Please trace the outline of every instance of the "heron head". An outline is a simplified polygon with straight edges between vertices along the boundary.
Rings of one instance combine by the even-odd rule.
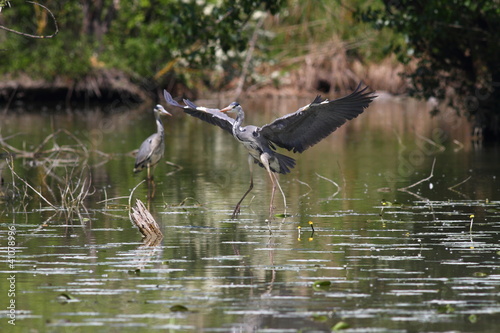
[[[241,111],[242,109],[239,103],[237,102],[233,102],[226,107],[220,110],[222,112],[228,112],[235,113]]]
[[[158,113],[160,115],[167,115],[172,116],[172,114],[165,110],[163,106],[158,104],[154,109],[154,112]]]

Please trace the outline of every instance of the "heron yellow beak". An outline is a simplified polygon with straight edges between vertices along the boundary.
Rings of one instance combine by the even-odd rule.
[[[231,105],[228,106],[220,110],[220,112],[227,112],[232,110],[233,108],[233,106]]]

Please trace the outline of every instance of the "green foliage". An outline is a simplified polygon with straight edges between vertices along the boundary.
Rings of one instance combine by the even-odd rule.
[[[250,67],[276,59],[282,63],[294,66],[295,61],[286,61],[315,51],[318,45],[329,47],[330,43],[345,40],[350,56],[380,60],[384,54],[380,46],[393,36],[388,28],[380,35],[367,24],[354,24],[353,10],[341,1],[285,0],[208,0],[204,1],[144,0],[125,1],[103,0],[79,2],[48,0],[43,3],[52,11],[58,21],[59,33],[54,39],[36,40],[0,31],[3,52],[0,64],[0,75],[25,73],[34,78],[41,78],[51,81],[57,77],[78,80],[100,68],[117,68],[140,80],[153,78],[172,77],[167,73],[175,73],[175,77],[187,83],[204,81],[206,85],[223,84],[240,74],[241,66],[251,38],[256,31],[259,37]],[[55,25],[41,8],[25,2],[16,2],[0,14],[6,27],[31,33],[51,34]],[[273,19],[266,20],[264,26],[258,30],[260,20],[266,13],[277,14]],[[353,7],[364,7],[365,1],[353,0],[349,5]],[[213,71],[214,67],[221,75],[222,81]]]
[[[3,7],[10,6],[10,5],[9,1],[5,0],[0,0],[0,12],[1,12]]]
[[[275,14],[282,5],[283,0],[194,1],[150,0],[122,1],[104,0],[80,3],[72,1],[59,2],[54,0],[49,0],[44,3],[54,14],[58,21],[60,32],[57,37],[49,40],[33,40],[4,32],[0,35],[3,51],[3,60],[0,64],[0,74],[27,72],[30,76],[52,79],[57,76],[80,77],[91,71],[96,59],[105,66],[119,68],[146,78],[152,77],[167,64],[174,60],[182,60],[183,68],[196,69],[208,69],[214,66],[230,52],[238,52],[244,50],[248,44],[249,30],[254,21],[253,16],[257,11],[268,11]],[[1,15],[7,27],[21,31],[42,33],[52,28],[52,22],[30,3],[17,3],[11,8],[4,9]]]
[[[63,18],[59,22],[63,22],[64,28],[55,38],[47,39],[34,39],[28,38],[3,31],[0,35],[0,40],[2,40],[0,68],[0,74],[9,74],[26,73],[34,78],[40,78],[48,80],[53,80],[57,77],[79,78],[90,70],[89,57],[91,47],[86,38],[74,38],[80,26],[74,23],[81,21],[81,12],[77,11],[77,6],[69,3],[59,10],[55,1],[45,1],[46,6],[53,8],[53,13],[58,12],[57,17]],[[18,31],[38,35],[54,33],[54,25],[47,13],[32,4],[24,2],[11,3],[11,8],[6,8],[2,13],[3,25]]]
[[[500,103],[500,95],[498,91],[500,84],[500,67],[498,63],[500,48],[500,8],[496,0],[468,1],[425,0],[416,2],[408,0],[383,1],[383,7],[379,3],[367,9],[357,11],[357,17],[366,22],[371,22],[376,29],[390,29],[400,34],[405,40],[404,44],[389,41],[386,51],[395,53],[401,62],[406,63],[415,58],[419,60],[414,72],[409,75],[413,83],[412,95],[424,98],[434,97],[447,102],[458,111],[473,118],[476,127],[482,129],[486,138],[500,138],[500,113],[497,107]],[[454,92],[450,99],[450,89]]]
[[[319,44],[336,43],[343,42],[352,56],[377,61],[386,55],[381,51],[380,45],[394,38],[394,34],[387,29],[382,34],[372,28],[370,24],[357,21],[354,15],[354,8],[363,8],[367,5],[365,0],[352,0],[348,2],[338,0],[334,1],[328,0],[288,0],[287,5],[283,7],[276,26],[270,28],[275,34],[267,45],[271,58],[291,58],[302,55],[313,53]]]

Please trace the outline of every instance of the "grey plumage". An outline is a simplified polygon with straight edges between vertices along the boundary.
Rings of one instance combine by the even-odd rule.
[[[360,83],[354,92],[344,97],[330,101],[317,96],[311,103],[299,109],[295,112],[276,119],[272,123],[259,127],[251,125],[241,127],[245,115],[239,103],[235,102],[222,109],[211,109],[198,106],[184,98],[185,107],[181,105],[173,99],[171,95],[165,90],[164,95],[166,102],[171,105],[183,108],[184,112],[211,124],[219,127],[229,132],[246,147],[251,157],[249,161],[253,161],[267,170],[273,184],[273,190],[271,200],[271,211],[275,188],[279,183],[274,173],[287,174],[295,165],[295,160],[288,156],[276,152],[276,146],[284,148],[290,151],[301,153],[333,132],[347,121],[356,117],[366,109],[376,96]],[[251,182],[250,187],[234,210],[233,217],[239,212],[241,202],[253,187],[253,178],[251,173]],[[228,116],[224,112],[237,112],[236,120]]]
[[[376,96],[369,90],[367,86],[361,89],[361,82],[353,93],[341,98],[330,101],[326,100],[322,100],[320,96],[317,96],[312,103],[301,108],[297,111],[279,118],[267,125],[263,126],[260,130],[260,135],[279,146],[280,147],[300,153],[312,146],[333,132],[347,121],[355,118],[365,110]]]
[[[154,110],[155,122],[157,126],[157,132],[153,134],[143,141],[137,153],[134,167],[133,172],[136,173],[141,171],[146,167],[148,171],[148,179],[151,178],[150,169],[154,167],[159,161],[163,157],[164,151],[164,130],[162,122],[160,118],[160,114],[171,115],[160,105],[156,105]]]

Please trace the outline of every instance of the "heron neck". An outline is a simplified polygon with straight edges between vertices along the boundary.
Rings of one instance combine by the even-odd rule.
[[[244,120],[245,116],[243,110],[240,109],[237,114],[237,116],[233,125],[234,132],[235,131],[240,132],[241,130],[241,126]]]
[[[160,117],[158,113],[159,112],[155,112],[155,116],[157,128],[157,133],[162,136],[164,135],[164,128]]]

